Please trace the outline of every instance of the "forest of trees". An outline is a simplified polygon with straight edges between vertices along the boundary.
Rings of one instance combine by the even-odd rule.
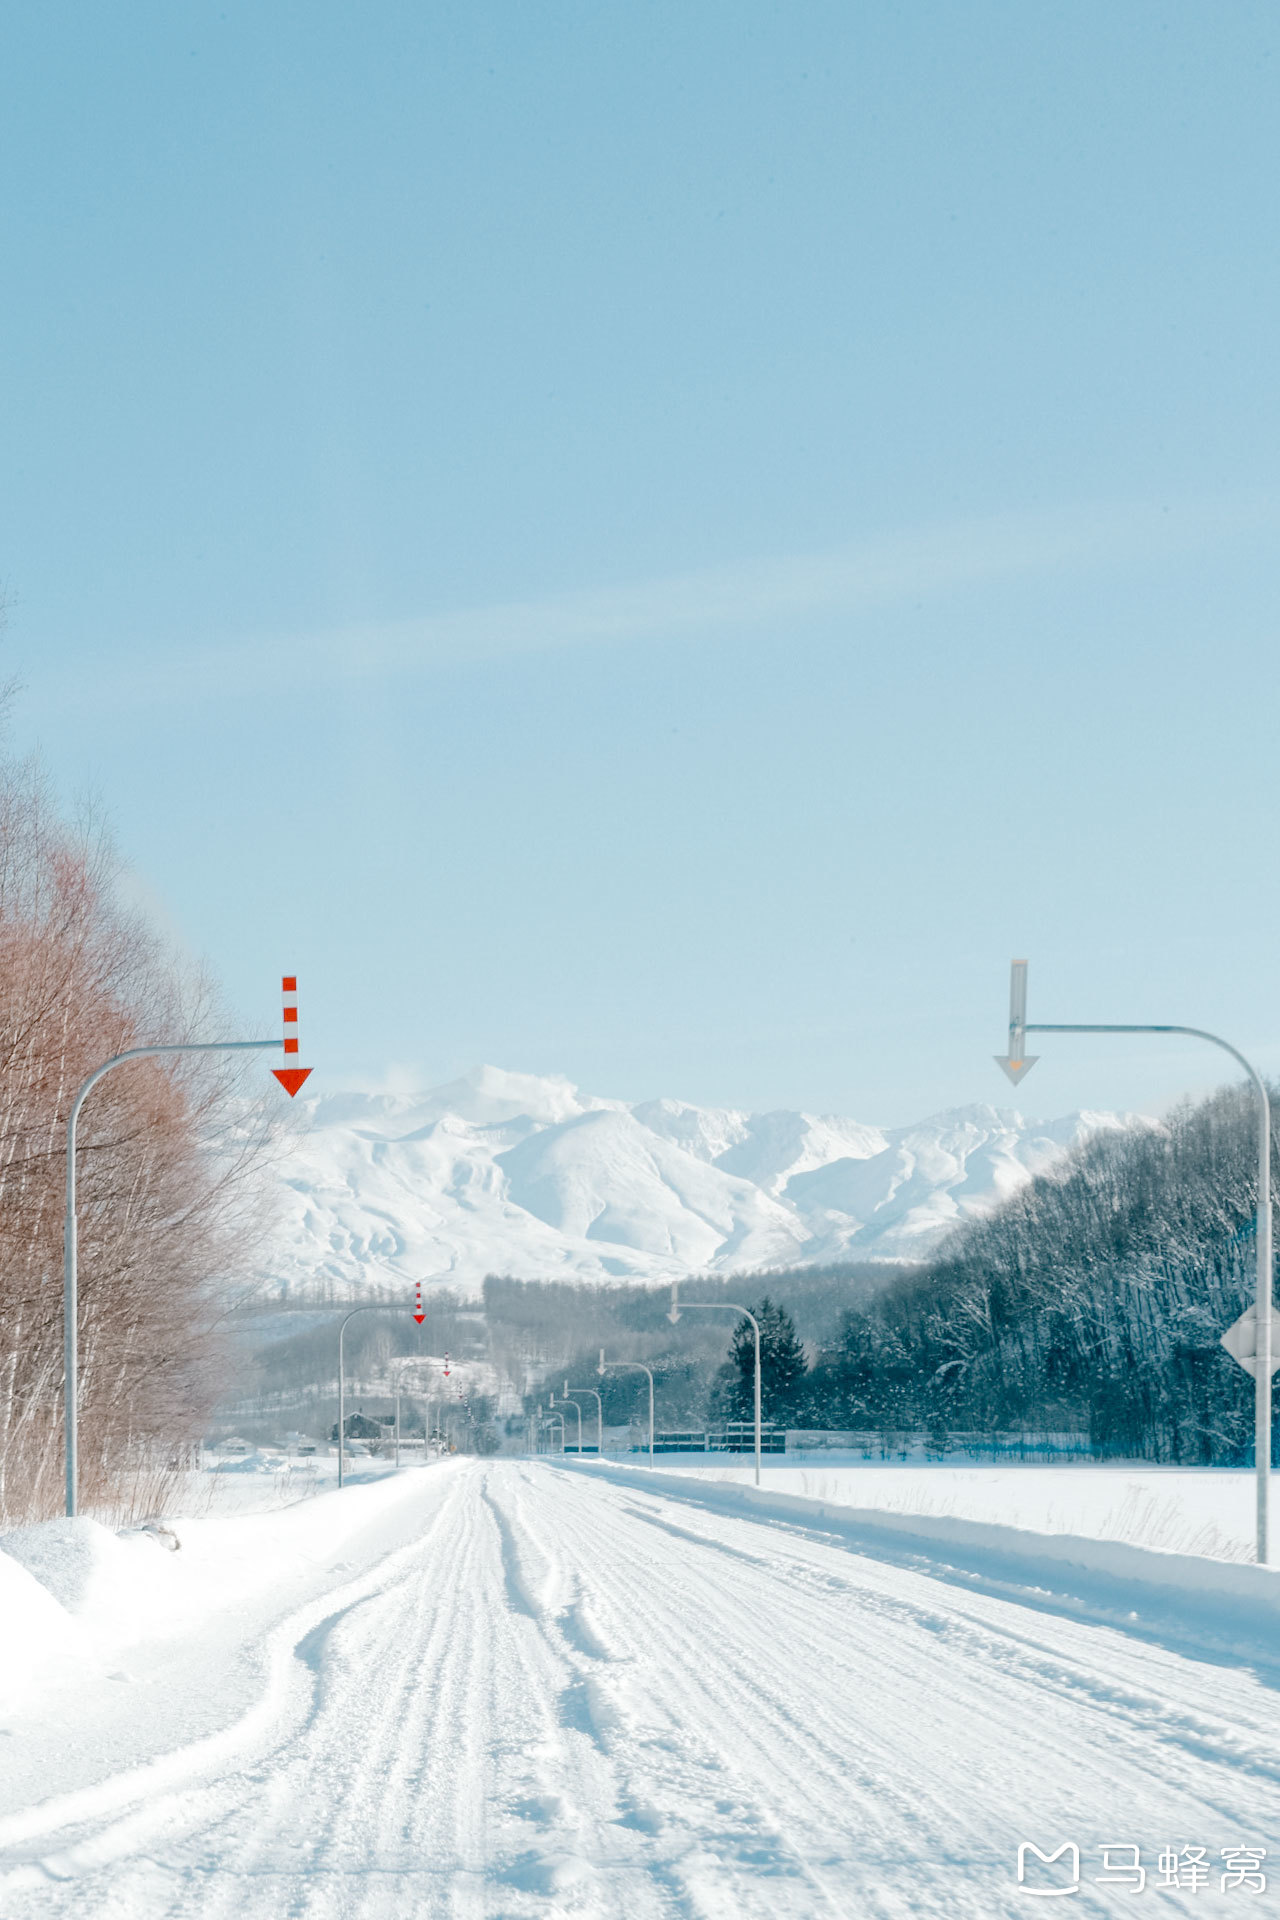
[[[58,1512],[62,1493],[62,1267],[66,1116],[71,1099],[87,1072],[129,1045],[204,1038],[217,1010],[207,986],[180,976],[144,923],[121,905],[110,850],[90,831],[71,830],[60,820],[35,767],[0,765],[0,1522],[10,1524]],[[218,1326],[232,1277],[246,1267],[254,1230],[258,1170],[266,1149],[266,1122],[237,1095],[237,1077],[210,1055],[168,1064],[147,1060],[117,1068],[89,1095],[79,1129],[81,1495],[86,1511],[120,1509],[147,1484],[154,1489],[199,1436],[223,1382]]]
[[[920,1435],[941,1455],[956,1439],[1011,1434],[1070,1437],[1093,1455],[1192,1463],[1243,1463],[1252,1455],[1252,1380],[1221,1348],[1220,1335],[1252,1299],[1255,1281],[1256,1119],[1249,1093],[1231,1089],[1150,1126],[1099,1134],[987,1216],[961,1226],[926,1266],[782,1273],[754,1277],[690,1284],[689,1297],[738,1299],[762,1321],[763,1416],[777,1425],[876,1434],[886,1449]],[[526,1359],[540,1347],[548,1381],[568,1368],[580,1380],[593,1374],[597,1344],[655,1367],[660,1426],[673,1430],[751,1417],[754,1344],[748,1322],[691,1315],[674,1330],[665,1321],[666,1293],[575,1290],[572,1312],[553,1290],[492,1281],[487,1301],[514,1354],[521,1328]],[[644,1378],[622,1373],[606,1381],[606,1418],[619,1422],[641,1415]]]
[[[600,1387],[608,1425],[647,1422],[647,1382],[635,1371],[609,1371],[601,1380],[596,1371],[601,1347],[610,1361],[641,1361],[654,1371],[658,1426],[668,1429],[699,1428],[708,1424],[752,1417],[754,1343],[748,1323],[724,1314],[686,1314],[675,1327],[668,1321],[669,1289],[637,1285],[585,1287],[574,1283],[537,1283],[492,1276],[485,1282],[484,1309],[490,1352],[506,1377],[527,1383],[529,1407],[569,1376],[574,1383]],[[805,1349],[836,1338],[849,1303],[868,1301],[899,1269],[868,1264],[800,1270],[768,1277],[786,1289],[789,1307],[801,1322],[802,1343],[789,1312],[759,1299],[760,1275],[703,1276],[680,1290],[689,1301],[754,1303],[761,1308],[765,1417],[787,1426],[792,1413],[808,1412],[797,1383],[804,1378]]]
[[[1219,1345],[1220,1335],[1252,1299],[1255,1281],[1256,1117],[1248,1092],[1231,1090],[1171,1114],[1162,1125],[1098,1135],[988,1216],[957,1231],[932,1262],[886,1290],[867,1308],[847,1314],[839,1337],[823,1351],[810,1378],[811,1407],[823,1424],[888,1432],[981,1433],[1015,1430],[1080,1434],[1094,1454],[1191,1463],[1237,1463],[1251,1457],[1253,1382]]]

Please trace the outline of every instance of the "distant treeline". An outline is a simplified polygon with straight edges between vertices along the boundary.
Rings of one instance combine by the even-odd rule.
[[[708,1419],[739,1417],[736,1365],[725,1357],[735,1343],[737,1321],[731,1313],[687,1313],[674,1325],[669,1321],[670,1287],[634,1284],[587,1286],[571,1282],[535,1282],[492,1276],[485,1282],[484,1301],[491,1353],[501,1369],[524,1391],[528,1408],[565,1383],[600,1389],[607,1424],[647,1420],[647,1381],[632,1370],[597,1371],[601,1348],[610,1362],[640,1361],[654,1371],[658,1425],[667,1429],[703,1426]],[[795,1270],[767,1276],[771,1291],[784,1289],[795,1323],[787,1317],[782,1341],[796,1340],[802,1373],[806,1370],[805,1351],[814,1356],[837,1335],[851,1303],[867,1301],[903,1269],[872,1263]],[[699,1277],[680,1282],[681,1300],[752,1306],[760,1301],[760,1274]],[[765,1337],[765,1373],[776,1418],[783,1419],[790,1405],[783,1381],[795,1369],[795,1356],[774,1358],[772,1316]]]

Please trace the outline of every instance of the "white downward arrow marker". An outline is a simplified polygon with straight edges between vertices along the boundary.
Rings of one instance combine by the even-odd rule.
[[[1009,1035],[1009,1053],[1005,1056],[994,1056],[997,1063],[1015,1086],[1036,1062],[1039,1056],[1028,1056],[1025,1051],[1027,979],[1027,960],[1013,960],[1011,965]]]

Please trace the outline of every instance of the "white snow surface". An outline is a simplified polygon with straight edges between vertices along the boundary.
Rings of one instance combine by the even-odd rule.
[[[48,1628],[0,1710],[0,1910],[7,1920],[526,1920],[556,1912],[599,1920],[1009,1919],[1028,1910],[1015,1878],[1018,1843],[1079,1846],[1083,1881],[1072,1912],[1130,1914],[1133,1891],[1097,1881],[1103,1845],[1139,1846],[1154,1888],[1158,1852],[1203,1847],[1215,1872],[1206,1893],[1161,1892],[1161,1911],[1217,1906],[1222,1849],[1260,1846],[1276,1861],[1275,1654],[1280,1572],[1095,1540],[899,1514],[892,1533],[778,1495],[684,1475],[527,1461],[453,1461],[327,1494],[270,1515],[172,1523],[178,1552],[76,1522],[23,1532],[23,1562],[0,1550],[0,1605]],[[1056,1468],[1078,1518],[1112,1499],[1104,1472]]]
[[[765,1457],[760,1480],[763,1491],[830,1505],[915,1519],[945,1518],[1048,1534],[1062,1534],[1242,1563],[1254,1559],[1257,1485],[1252,1470],[1114,1465],[961,1464],[899,1465],[845,1452],[825,1451]],[[752,1472],[749,1456],[658,1455],[655,1468],[717,1485],[743,1485]]]
[[[284,1297],[342,1293],[423,1278],[475,1293],[487,1272],[546,1279],[661,1281],[701,1272],[757,1270],[856,1259],[917,1260],[963,1219],[988,1210],[1090,1133],[1132,1123],[1127,1116],[1081,1112],[1047,1123],[1010,1109],[976,1104],[894,1130],[794,1111],[753,1114],[659,1099],[634,1105],[584,1094],[566,1080],[484,1068],[421,1095],[334,1093],[299,1102],[299,1126],[283,1164],[284,1201],[263,1274]]]

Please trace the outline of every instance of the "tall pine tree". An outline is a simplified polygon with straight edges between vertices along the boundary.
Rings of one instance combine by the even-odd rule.
[[[762,1418],[781,1427],[792,1423],[802,1414],[808,1365],[791,1316],[766,1296],[752,1310],[760,1328]],[[750,1322],[744,1318],[735,1328],[726,1364],[722,1371],[722,1402],[728,1419],[752,1420],[754,1409],[755,1336]]]

